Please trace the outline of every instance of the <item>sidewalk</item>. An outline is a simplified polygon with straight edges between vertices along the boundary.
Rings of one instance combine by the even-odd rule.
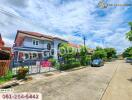
[[[132,100],[132,65],[124,63],[123,61],[118,61],[121,62],[117,64],[119,64],[117,69],[107,89],[106,90],[106,91],[103,96],[101,100]]]

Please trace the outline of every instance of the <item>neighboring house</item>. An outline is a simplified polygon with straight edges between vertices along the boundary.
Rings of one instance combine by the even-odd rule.
[[[67,43],[69,42],[65,40],[57,37],[54,37],[50,36],[35,32],[22,31],[18,30],[17,33],[14,43],[13,49],[14,53],[14,60],[18,61],[22,59],[27,60],[32,60],[43,59],[47,57],[52,56],[56,59],[58,59],[58,54],[59,50],[58,49],[60,44],[63,43]]]
[[[2,37],[0,33],[0,47],[3,47],[4,45],[4,40],[3,42]]]
[[[87,50],[89,55],[92,55],[94,53],[94,49],[88,48]]]
[[[9,47],[5,47],[5,45],[3,44],[5,44],[3,40],[2,41],[1,33],[0,36],[0,77],[6,75],[9,69],[9,67],[11,60],[11,48]]]
[[[70,47],[72,47],[73,50],[77,52],[80,52],[82,45],[78,45],[73,43],[68,43]],[[92,55],[94,51],[94,49],[88,48],[87,47],[87,51],[89,55]]]
[[[80,52],[81,46],[82,45],[78,45],[73,43],[68,43],[69,46],[76,52]]]

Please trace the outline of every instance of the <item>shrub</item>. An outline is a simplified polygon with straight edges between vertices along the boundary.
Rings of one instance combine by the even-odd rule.
[[[5,75],[6,76],[0,77],[0,83],[3,83],[12,79],[13,77],[13,73],[11,71],[7,71],[9,72]]]
[[[85,66],[89,65],[91,61],[91,57],[86,55],[87,56],[81,56],[81,65]]]
[[[91,56],[88,56],[88,54],[87,47],[81,47],[80,58],[81,65],[86,66],[89,64],[90,64],[91,58]]]
[[[52,63],[52,66],[56,66],[55,65],[57,61],[56,59],[51,58],[47,60]]]
[[[60,68],[58,69],[63,70],[65,70],[77,67],[80,67],[81,65],[79,61],[74,62],[65,64],[63,63],[64,64],[60,64]]]
[[[58,70],[60,69],[60,63],[58,61],[56,62],[54,67]]]
[[[26,75],[29,70],[28,68],[20,67],[22,68],[19,68],[17,73],[17,77],[18,81],[20,79],[25,79]]]
[[[71,66],[72,66],[72,68],[76,67],[80,67],[81,66],[80,62],[73,62]]]
[[[11,80],[13,76],[13,75],[12,71],[8,71],[8,72],[5,77],[6,80]]]
[[[103,59],[103,60],[107,58],[107,56],[106,52],[102,49],[103,50],[97,50],[93,53],[92,58],[93,59],[99,59],[97,58]]]

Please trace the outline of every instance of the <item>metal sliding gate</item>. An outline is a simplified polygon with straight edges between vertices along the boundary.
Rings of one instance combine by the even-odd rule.
[[[13,73],[16,74],[19,68],[23,66],[24,68],[28,68],[29,70],[28,74],[30,75],[33,74],[45,73],[46,72],[55,71],[56,69],[52,66],[42,66],[41,63],[42,62],[45,60],[28,60],[20,62],[19,61],[15,61],[13,60],[11,64],[11,68]]]

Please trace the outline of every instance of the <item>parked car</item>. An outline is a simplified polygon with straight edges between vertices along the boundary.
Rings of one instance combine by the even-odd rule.
[[[127,58],[125,59],[126,63],[132,63],[132,58]]]
[[[94,67],[99,67],[104,66],[104,61],[101,59],[95,59],[91,62],[91,66]]]

